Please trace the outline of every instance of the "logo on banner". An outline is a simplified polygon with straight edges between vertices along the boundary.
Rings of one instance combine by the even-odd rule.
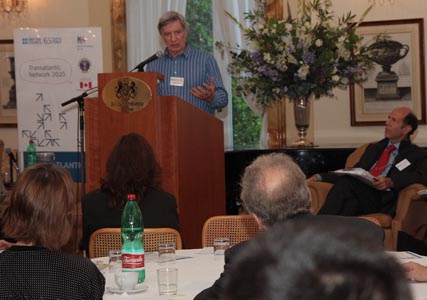
[[[27,45],[42,44],[42,39],[40,38],[31,38],[25,37],[23,38],[22,39],[22,43],[23,45]]]
[[[88,72],[88,71],[90,68],[91,64],[90,60],[86,58],[82,58],[79,62],[79,66],[80,70],[84,73]]]
[[[80,81],[80,89],[88,89],[92,88],[92,81],[82,81],[84,80]]]
[[[79,44],[83,44],[87,41],[87,37],[83,36],[77,36],[77,43]]]

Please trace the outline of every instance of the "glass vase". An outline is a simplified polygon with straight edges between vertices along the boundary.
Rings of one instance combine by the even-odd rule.
[[[298,131],[298,136],[300,137],[295,141],[291,144],[294,146],[301,147],[313,147],[313,143],[306,138],[309,125],[310,121],[310,111],[311,113],[310,105],[310,101],[309,96],[303,96],[290,99],[293,103],[294,113],[295,125]]]

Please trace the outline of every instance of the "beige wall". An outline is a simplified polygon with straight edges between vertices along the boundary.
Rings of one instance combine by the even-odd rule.
[[[315,102],[314,109],[314,133],[316,142],[321,145],[332,143],[350,143],[361,144],[365,142],[382,138],[384,130],[384,126],[351,127],[350,122],[350,103],[348,90],[343,91],[337,90],[335,99],[325,98]],[[427,18],[427,2],[424,0],[395,0],[394,5],[386,4],[382,6],[375,6],[370,12],[365,20],[372,21],[417,18]],[[360,17],[369,5],[367,0],[332,0],[334,10],[339,16],[350,10]],[[414,140],[419,145],[427,146],[427,129],[426,125],[421,125]],[[424,42],[427,37],[424,36]]]
[[[21,18],[14,20],[5,20],[0,17],[0,39],[13,39],[13,29],[23,27],[53,28],[76,27],[102,27],[103,51],[103,58],[104,72],[111,72],[112,68],[111,35],[110,14],[111,0],[28,0],[28,12]],[[0,128],[0,138],[4,140],[5,146],[14,149],[18,148],[18,133],[16,128]]]

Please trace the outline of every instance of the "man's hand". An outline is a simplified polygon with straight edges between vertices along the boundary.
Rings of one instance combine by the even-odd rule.
[[[378,176],[374,178],[376,179],[375,180],[373,184],[373,187],[378,190],[389,190],[389,189],[394,187],[394,184],[390,177]]]
[[[406,275],[409,279],[423,282],[427,281],[427,268],[419,264],[412,262],[407,262],[409,263],[405,263],[402,265],[406,273]]]
[[[192,95],[201,99],[209,102],[214,98],[215,94],[214,76],[210,78],[210,83],[204,83],[200,86],[195,87],[191,89],[191,93]]]

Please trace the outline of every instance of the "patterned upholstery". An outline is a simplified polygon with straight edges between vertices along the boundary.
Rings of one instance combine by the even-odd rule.
[[[121,230],[120,228],[102,228],[92,233],[89,243],[89,257],[92,258],[109,256],[108,255],[109,250],[116,249],[121,249],[122,245]],[[146,228],[144,231],[143,240],[145,252],[153,252],[158,250],[159,243],[170,242],[176,242],[176,249],[182,249],[182,242],[180,234],[177,230],[170,228]]]
[[[226,237],[230,238],[230,246],[232,246],[246,240],[248,240],[260,234],[261,232],[257,223],[255,219],[252,215],[228,215],[226,216],[216,216],[212,217],[205,221],[202,232],[202,247],[208,247],[213,246],[213,239],[220,237]]]

